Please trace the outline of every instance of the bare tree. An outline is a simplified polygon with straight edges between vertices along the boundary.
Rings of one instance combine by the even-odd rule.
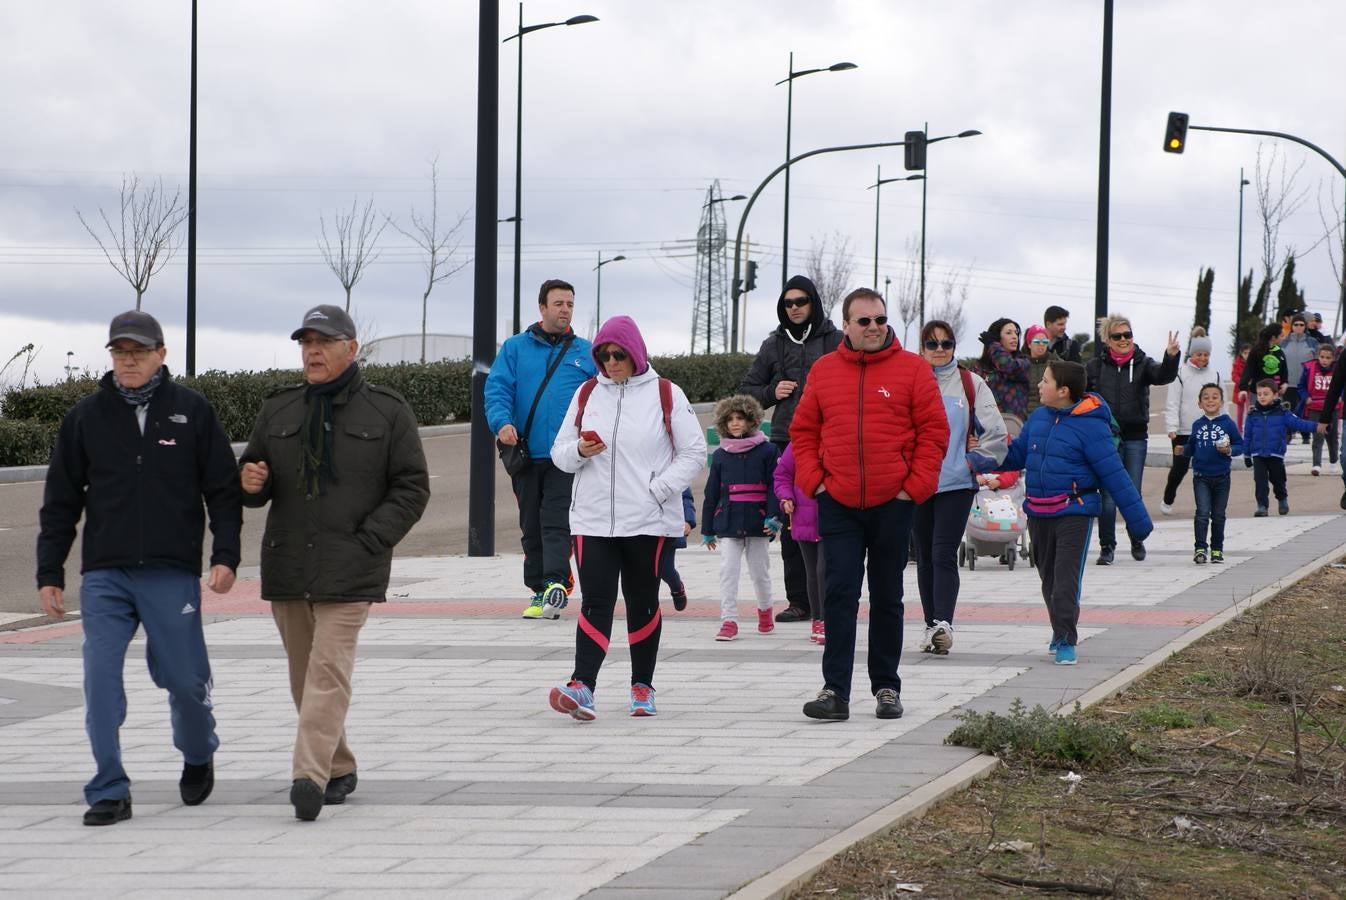
[[[890,311],[895,311],[903,325],[902,344],[907,346],[911,324],[918,324],[920,308],[919,245],[916,238],[909,236],[904,243],[904,262],[896,277],[892,281],[888,290],[889,295],[885,299]]]
[[[168,197],[161,178],[145,185],[133,174],[123,177],[120,195],[120,224],[116,227],[100,206],[99,213],[116,256],[77,208],[77,217],[99,246],[112,266],[136,291],[136,310],[141,310],[143,295],[147,292],[151,278],[160,271],[173,255],[178,245],[176,233],[189,212],[181,203],[180,190]]]
[[[471,257],[457,257],[461,242],[459,232],[467,218],[467,212],[459,214],[455,222],[441,233],[439,229],[437,210],[437,178],[438,156],[431,162],[431,209],[428,219],[419,216],[413,204],[410,213],[411,229],[404,229],[389,217],[386,221],[399,232],[416,244],[425,255],[424,268],[427,281],[422,296],[422,311],[420,363],[425,364],[428,314],[428,299],[435,285],[450,278],[469,264]]]
[[[336,241],[335,246],[328,234],[325,218],[320,219],[321,236],[318,245],[328,266],[342,284],[346,296],[345,311],[350,312],[352,290],[365,274],[365,270],[377,260],[379,254],[375,247],[389,221],[378,224],[371,197],[362,210],[358,208],[358,197],[355,197],[349,214],[335,213],[333,219],[333,229]]]
[[[36,352],[34,343],[28,343],[15,352],[0,368],[0,396],[12,389],[23,388],[26,384]],[[14,374],[10,371],[17,363],[19,367]]]
[[[953,331],[953,339],[957,341],[966,324],[966,308],[970,287],[971,269],[967,268],[950,267],[945,278],[937,283],[939,287],[939,299],[933,306],[929,319],[935,319],[947,322]]]
[[[1293,247],[1288,247],[1286,253],[1282,255],[1279,238],[1280,226],[1303,205],[1308,189],[1297,190],[1295,182],[1305,163],[1302,158],[1293,171],[1288,171],[1286,161],[1273,144],[1264,161],[1263,145],[1259,145],[1254,177],[1258,206],[1258,213],[1262,223],[1262,262],[1268,281],[1274,281],[1281,277],[1286,258],[1293,253]]]
[[[805,273],[813,282],[818,292],[825,316],[830,317],[836,305],[850,289],[854,266],[854,256],[850,248],[850,237],[838,231],[833,233],[830,239],[834,244],[829,254],[829,238],[825,236],[820,243],[816,238],[811,238],[810,247],[805,260]]]
[[[1346,212],[1337,205],[1336,194],[1329,192],[1328,198],[1331,209],[1331,218],[1324,212],[1322,196],[1322,185],[1320,181],[1319,193],[1317,199],[1318,214],[1325,233],[1318,243],[1325,243],[1330,263],[1338,291],[1338,298],[1346,294],[1346,264],[1346,231],[1343,231],[1343,216]],[[1337,313],[1330,321],[1334,322],[1334,331],[1342,327],[1341,316],[1343,312],[1339,302]]]

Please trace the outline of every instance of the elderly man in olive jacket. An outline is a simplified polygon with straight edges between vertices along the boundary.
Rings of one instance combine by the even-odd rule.
[[[306,385],[279,391],[264,402],[242,459],[241,480],[245,507],[270,506],[261,551],[262,598],[269,602],[287,654],[291,691],[299,715],[290,799],[299,820],[315,820],[324,804],[341,804],[357,784],[356,761],[346,741],[345,730],[357,640],[373,603],[385,601],[393,549],[420,518],[429,500],[428,471],[413,412],[399,393],[364,382],[355,359],[358,348],[354,323],[340,307],[321,305],[309,311],[292,337],[301,345]]]

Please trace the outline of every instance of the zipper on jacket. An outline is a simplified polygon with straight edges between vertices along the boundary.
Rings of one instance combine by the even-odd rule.
[[[612,456],[610,466],[610,528],[609,537],[615,536],[615,486],[617,466],[617,434],[621,416],[623,399],[627,384],[623,381],[618,387],[618,401],[613,426]]]
[[[857,449],[860,492],[859,509],[865,509],[865,472],[863,452],[863,433],[864,385],[866,370],[866,363],[863,352],[859,359],[860,373],[858,395],[857,435]]]

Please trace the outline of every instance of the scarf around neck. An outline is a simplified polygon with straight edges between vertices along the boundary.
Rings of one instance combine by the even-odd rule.
[[[163,381],[163,367],[161,366],[145,384],[138,388],[128,388],[123,386],[113,378],[113,384],[114,388],[123,401],[135,408],[148,405],[156,389]]]
[[[940,366],[932,366],[937,378],[947,374],[957,368],[958,362],[956,358],[952,358],[948,364]]]
[[[353,363],[336,378],[328,382],[309,385],[306,390],[306,413],[300,433],[301,449],[299,471],[301,488],[307,496],[317,496],[324,493],[323,489],[336,475],[333,452],[333,433],[332,429],[333,397],[349,385],[358,372],[358,364]]]
[[[1134,346],[1131,351],[1124,355],[1120,355],[1110,349],[1108,351],[1111,358],[1118,367],[1124,366],[1133,359],[1135,352]]]
[[[767,438],[763,432],[759,430],[749,435],[737,438],[727,436],[721,438],[720,444],[723,449],[730,453],[740,453],[748,451],[757,445],[766,442]]]

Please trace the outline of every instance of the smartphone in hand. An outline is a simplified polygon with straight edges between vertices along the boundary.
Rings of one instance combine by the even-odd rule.
[[[590,430],[583,430],[581,433],[581,438],[585,441],[593,443],[604,443],[602,439],[596,431]]]

